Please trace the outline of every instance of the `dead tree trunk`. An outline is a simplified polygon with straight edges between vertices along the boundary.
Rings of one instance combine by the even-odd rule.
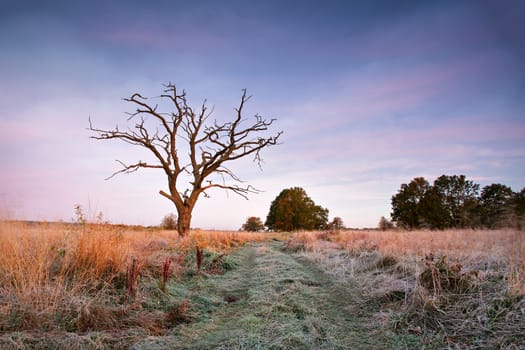
[[[178,208],[178,213],[177,230],[180,236],[184,236],[188,234],[190,229],[191,220],[192,212],[192,208],[189,207],[185,205],[180,208],[180,211]]]

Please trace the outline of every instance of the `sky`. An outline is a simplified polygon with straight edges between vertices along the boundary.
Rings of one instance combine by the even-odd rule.
[[[105,219],[116,224],[156,225],[175,208],[171,202],[157,193],[167,189],[167,180],[161,172],[149,169],[104,180],[120,168],[117,159],[130,163],[149,158],[147,152],[116,141],[90,140],[89,117],[100,128],[126,127],[126,114],[134,107],[122,99],[137,92],[150,97],[158,96],[169,81],[186,90],[191,105],[200,106],[205,98],[214,111],[212,119],[225,120],[233,118],[244,88],[252,97],[244,108],[248,121],[256,114],[276,119],[271,131],[284,131],[277,146],[262,151],[262,170],[249,158],[229,166],[242,180],[264,192],[250,195],[249,200],[218,190],[209,191],[210,198],[200,198],[193,213],[192,228],[237,230],[249,216],[266,217],[272,200],[285,188],[302,187],[317,204],[329,209],[330,219],[340,216],[347,227],[376,227],[381,216],[390,217],[392,197],[403,184],[421,175],[431,182],[440,175],[463,175],[482,186],[500,182],[518,191],[525,187],[525,6],[524,1],[380,1],[133,1],[36,1],[0,0],[0,211],[5,218],[70,222],[75,217],[74,205],[80,204],[90,219],[102,212]]]

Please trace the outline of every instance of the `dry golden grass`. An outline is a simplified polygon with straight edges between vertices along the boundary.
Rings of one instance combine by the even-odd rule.
[[[134,228],[104,224],[60,224],[8,222],[4,221],[0,223],[0,331],[32,329],[48,330],[65,328],[70,330],[101,329],[136,323],[137,313],[125,318],[126,310],[112,306],[128,299],[117,294],[125,293],[126,274],[133,261],[137,264],[135,273],[154,278],[162,273],[162,264],[175,253],[179,258],[177,262],[197,246],[211,251],[228,253],[232,249],[249,241],[269,240],[271,236],[259,233],[208,231],[193,231],[186,237],[180,239],[175,231]],[[137,286],[126,286],[135,293]]]
[[[190,232],[187,236],[181,239],[177,244],[178,249],[182,251],[192,251],[197,246],[201,249],[205,249],[216,252],[228,252],[235,248],[248,242],[259,242],[266,241],[273,238],[278,238],[283,235],[276,233],[245,232],[241,231],[234,232],[228,231],[213,231],[195,230]]]
[[[173,231],[101,224],[90,225],[0,222],[0,333],[31,331],[42,332],[97,332],[118,333],[127,332],[138,338],[166,334],[172,326],[193,319],[189,301],[192,291],[184,283],[190,286],[224,267],[237,261],[224,255],[245,243],[290,238],[284,247],[311,260],[337,281],[358,286],[363,307],[378,304],[381,310],[376,319],[392,323],[395,329],[410,335],[421,331],[437,339],[452,339],[459,349],[473,339],[482,339],[485,347],[503,347],[524,338],[525,330],[525,233],[511,230],[488,231],[454,230],[441,232],[425,231],[378,231],[300,232],[292,234],[235,232],[195,230],[182,239]],[[195,274],[196,246],[204,256],[203,273]],[[261,254],[268,250],[268,245],[259,245],[256,250]],[[481,333],[488,328],[495,334],[489,339]],[[424,259],[432,254],[435,260]]]
[[[328,242],[333,243],[329,246],[345,249],[350,252],[377,251],[385,255],[422,256],[432,253],[460,259],[502,260],[515,264],[525,264],[525,231],[510,230],[463,230],[429,231],[424,230],[414,231],[398,231],[354,230],[330,232],[297,232],[293,234],[289,244],[292,249],[303,249],[312,251],[324,248]]]
[[[59,250],[54,248],[60,243],[61,234],[47,236],[47,227],[43,224],[41,232],[24,231],[24,225],[18,224],[8,225],[3,222],[0,226],[0,281],[2,300],[6,300],[8,296],[15,297],[19,303],[32,306],[35,310],[40,311],[50,308],[54,310],[58,307],[62,296],[61,290],[64,283],[62,278],[56,280],[56,288],[49,288],[49,283],[55,269],[54,263],[60,256]],[[12,311],[13,304],[6,302],[2,306],[2,313],[7,313]]]

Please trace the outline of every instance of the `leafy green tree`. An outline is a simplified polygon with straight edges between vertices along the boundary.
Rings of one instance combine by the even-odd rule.
[[[451,221],[450,216],[445,204],[443,196],[436,187],[430,186],[419,203],[418,210],[418,214],[420,218],[421,226],[426,228],[442,230],[451,227]]]
[[[328,218],[328,209],[323,208],[315,204],[313,200],[309,198],[304,189],[297,187],[282,190],[280,194],[272,201],[265,225],[271,230],[282,231],[310,230],[319,229],[323,229],[327,226]]]
[[[480,197],[480,210],[481,224],[485,227],[492,229],[500,227],[511,226],[514,212],[513,207],[515,195],[510,187],[500,184],[493,184],[483,187]]]
[[[514,194],[513,204],[514,212],[516,220],[516,224],[517,228],[521,230],[525,227],[525,189],[524,187],[521,191]]]
[[[453,176],[442,175],[435,180],[433,187],[439,197],[440,196],[445,210],[448,214],[448,222],[446,227],[451,227],[460,228],[471,227],[475,225],[474,215],[478,202],[479,185],[471,181],[466,179],[465,175]]]
[[[419,228],[421,224],[420,206],[419,205],[430,187],[429,182],[422,177],[416,177],[408,184],[402,184],[398,193],[392,197],[391,201],[393,210],[391,216],[392,220],[397,223],[398,226],[409,229]]]
[[[432,186],[422,177],[415,178],[408,184],[402,184],[399,192],[391,198],[393,211],[391,217],[399,226],[410,229],[423,228],[439,229],[473,227],[478,224],[478,201],[479,185],[469,180],[463,175],[457,176],[442,175],[435,180]]]
[[[247,218],[246,222],[243,224],[241,230],[244,231],[256,232],[264,230],[265,227],[262,221],[259,217],[255,217],[254,216]]]

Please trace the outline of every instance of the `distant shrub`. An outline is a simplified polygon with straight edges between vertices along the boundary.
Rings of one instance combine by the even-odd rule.
[[[174,213],[170,213],[163,217],[160,227],[167,230],[175,230],[177,227],[177,217]]]
[[[334,217],[332,222],[328,224],[328,229],[333,230],[337,230],[335,231],[341,230],[345,228],[344,225],[342,218],[338,217]]]
[[[384,217],[385,216],[382,216],[378,224],[378,228],[383,231],[385,231],[394,228],[394,226],[392,222]]]
[[[263,231],[265,227],[262,221],[259,217],[255,217],[254,216],[247,218],[246,222],[242,225],[241,230],[243,231],[254,232]]]

